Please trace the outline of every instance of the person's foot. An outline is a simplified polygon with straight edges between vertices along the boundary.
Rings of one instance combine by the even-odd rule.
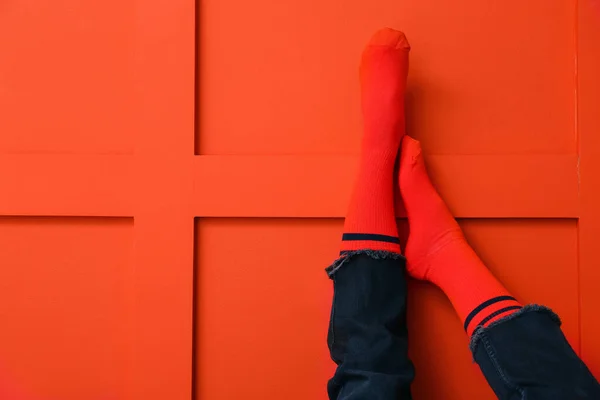
[[[402,32],[388,28],[384,28],[375,33],[363,52],[360,67],[360,75],[362,107],[365,129],[364,139],[367,147],[380,148],[387,150],[397,151],[401,139],[405,131],[404,100],[408,70],[408,58],[410,47],[406,38]]]
[[[463,322],[465,330],[470,337],[478,327],[485,327],[521,309],[521,305],[490,272],[467,242],[458,224],[430,181],[424,163],[419,142],[405,135],[402,143],[399,178],[401,193],[407,213],[410,232],[405,251],[408,272],[415,278],[427,280],[435,284],[445,292]]]
[[[345,222],[342,240],[341,253],[362,250],[372,250],[383,251],[399,254],[400,248],[394,211],[394,168],[401,140],[405,132],[404,111],[404,95],[407,77],[409,45],[403,33],[389,29],[382,29],[375,34],[363,52],[360,70],[360,77],[364,123],[364,130],[358,174]]]
[[[420,279],[431,280],[431,268],[436,265],[435,260],[440,253],[450,244],[468,246],[464,239],[461,229],[456,221],[430,181],[425,165],[419,142],[409,136],[405,136],[402,143],[401,149],[399,179],[400,183],[400,190],[407,213],[410,232],[405,251],[409,273],[416,278]]]

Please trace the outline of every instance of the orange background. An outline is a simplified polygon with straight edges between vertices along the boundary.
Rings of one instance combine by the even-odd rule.
[[[357,66],[363,45],[373,31],[385,25],[406,31],[412,46],[408,101],[409,133],[423,142],[432,176],[477,251],[508,288],[524,302],[546,303],[561,315],[568,340],[596,374],[600,374],[599,270],[600,205],[600,77],[600,7],[595,0],[478,1],[474,0],[278,1],[202,0],[136,1],[14,0],[0,6],[0,397],[47,399],[326,399],[325,384],[333,369],[325,342],[332,288],[322,269],[336,256],[360,138]],[[493,395],[471,359],[461,325],[443,294],[428,284],[412,282],[410,296],[411,353],[417,367],[415,399],[493,399]]]

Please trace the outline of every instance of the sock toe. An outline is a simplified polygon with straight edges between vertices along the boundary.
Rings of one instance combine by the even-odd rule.
[[[403,168],[407,168],[416,164],[417,164],[422,157],[422,152],[420,142],[407,135],[405,135],[402,141],[401,149],[400,162],[400,171],[402,172]]]
[[[392,47],[396,49],[404,49],[409,50],[410,46],[407,40],[405,35],[401,32],[390,28],[383,28],[376,32],[371,38],[369,44],[371,46],[385,46]]]

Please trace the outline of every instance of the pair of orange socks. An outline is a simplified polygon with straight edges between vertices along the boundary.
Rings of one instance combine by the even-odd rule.
[[[408,68],[409,45],[403,33],[385,28],[375,34],[363,53],[360,71],[364,132],[358,174],[345,221],[341,250],[341,257],[348,257],[354,252],[376,253],[397,257],[401,254],[394,209],[394,169],[397,156],[400,150],[400,169],[399,176],[400,192],[406,208],[410,231],[405,253],[408,273],[414,277],[434,283],[446,293],[464,324],[465,329],[470,336],[477,327],[484,327],[518,310],[522,307],[493,276],[467,243],[457,223],[430,181],[424,163],[419,143],[405,134],[404,98]]]

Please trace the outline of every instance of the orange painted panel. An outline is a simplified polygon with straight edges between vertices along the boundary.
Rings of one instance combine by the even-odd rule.
[[[315,155],[293,156],[269,155],[265,156],[208,156],[196,157],[193,164],[194,172],[194,194],[193,208],[197,216],[286,217],[343,217],[346,213],[351,189],[355,178],[357,157],[337,155]],[[578,184],[577,156],[573,155],[537,155],[533,156],[515,155],[439,155],[427,157],[427,165],[434,182],[456,217],[532,217],[573,218],[578,216]],[[518,165],[518,172],[512,174],[506,172],[509,165]],[[398,205],[398,214],[402,215],[402,208]],[[552,193],[552,200],[548,201],[548,193]]]
[[[600,3],[593,0],[577,1],[578,9],[578,116],[580,171],[580,203],[581,213],[579,221],[579,242],[580,246],[579,261],[579,271],[581,287],[581,318],[582,340],[582,356],[596,375],[600,377],[600,322],[597,311],[600,301],[600,276],[598,242],[600,235],[600,147],[600,117],[598,111],[600,103],[600,26]]]
[[[304,383],[297,398],[325,398],[324,379],[294,367],[307,358],[317,365],[319,350],[307,348],[303,335],[313,344],[315,332],[304,332],[307,327],[325,333],[327,317],[311,309],[319,292],[297,274],[328,263],[335,255],[342,223],[327,218],[344,216],[354,173],[361,129],[357,68],[360,52],[371,32],[385,25],[404,30],[412,44],[408,100],[408,132],[422,141],[433,180],[456,216],[461,217],[467,236],[489,266],[519,299],[549,305],[563,317],[565,334],[579,353],[586,337],[581,326],[597,332],[591,313],[598,300],[589,290],[584,308],[590,311],[589,322],[581,321],[580,264],[578,218],[583,211],[577,118],[577,3],[557,0],[491,2],[389,1],[339,3],[294,0],[274,3],[263,0],[249,4],[235,0],[201,0],[199,9],[198,64],[198,122],[194,166],[194,215],[205,217],[258,217],[263,219],[201,219],[197,233],[196,398],[276,398],[282,378],[295,388]],[[413,282],[410,308],[411,350],[418,368],[414,391],[417,399],[494,399],[471,358],[461,326],[445,297],[429,285]],[[310,312],[301,314],[302,330],[292,329],[297,321],[285,311],[285,301],[280,301],[282,281],[294,299],[302,298]],[[242,321],[252,328],[236,328],[235,310],[242,306]],[[589,256],[587,275],[596,278],[592,268],[598,257]],[[226,353],[241,364],[218,362]],[[593,251],[592,228],[588,228],[589,251]],[[598,166],[588,169],[589,176],[600,174]],[[318,221],[293,217],[325,217]],[[230,385],[238,375],[242,386]],[[594,141],[588,155],[600,148]],[[267,383],[265,375],[278,378]],[[292,217],[286,221],[269,217]],[[321,306],[328,310],[329,298]],[[224,271],[234,278],[223,279]]]
[[[334,366],[327,353],[326,336],[332,285],[322,270],[335,256],[343,225],[341,219],[228,219],[203,218],[197,223],[196,308],[196,399],[230,399],[234,398],[275,399],[285,392],[288,399],[326,399],[325,383],[332,373]],[[577,226],[575,220],[489,219],[485,220],[464,220],[461,224],[474,247],[489,266],[515,295],[527,302],[539,302],[550,306],[563,316],[564,329],[573,346],[579,349],[578,300],[578,279],[575,273],[577,254]],[[409,322],[411,353],[417,368],[417,378],[414,385],[415,399],[495,399],[471,357],[465,333],[449,302],[440,291],[428,284],[412,282],[409,294]]]
[[[0,397],[7,400],[20,399],[102,400],[124,398],[127,375],[129,339],[132,329],[130,322],[131,304],[133,241],[133,220],[123,218],[84,218],[0,217],[0,314],[3,318],[0,333]]]
[[[0,197],[0,215],[15,215],[128,216],[133,215],[135,189],[132,184],[134,177],[134,162],[131,156],[68,155],[32,154],[0,155],[0,184],[4,195]]]
[[[324,269],[331,260],[341,228],[340,220],[330,219],[226,219],[201,218],[197,224],[196,251],[196,342],[195,365],[196,399],[226,400],[235,399],[318,399],[326,399],[326,381],[333,372],[326,345],[327,323],[332,290]]]
[[[18,250],[28,249],[8,239],[5,246],[16,245],[15,250],[0,258],[0,267],[12,261],[55,272],[61,280],[41,291],[48,298],[56,288],[62,309],[51,310],[58,317],[52,332],[67,328],[66,317],[82,310],[88,295],[98,294],[99,300],[108,296],[104,287],[119,279],[125,284],[126,308],[121,303],[111,316],[108,309],[93,301],[81,323],[81,343],[65,344],[58,333],[35,345],[65,350],[65,365],[69,364],[73,346],[88,346],[75,361],[88,356],[89,361],[80,371],[89,375],[74,384],[71,365],[49,375],[56,383],[37,383],[46,367],[54,364],[56,352],[25,353],[19,363],[29,363],[30,381],[8,378],[7,384],[30,387],[44,400],[65,399],[190,399],[192,380],[193,215],[186,204],[191,204],[191,162],[194,154],[195,62],[195,1],[185,0],[138,2],[105,1],[101,2],[16,0],[2,3],[0,10],[0,216],[56,216],[56,230],[67,229],[71,221],[62,216],[87,217],[134,217],[127,220],[131,231],[127,243],[133,255],[121,263],[122,250],[112,242],[122,236],[106,237],[95,233],[87,244],[73,249],[67,245],[85,240],[87,233],[57,243],[49,235],[47,257],[32,250],[20,260]],[[113,344],[112,337],[98,347],[94,330],[104,333],[103,323],[122,326],[126,333],[117,339],[125,341],[111,371],[98,352]],[[38,288],[39,282],[23,280],[9,292],[0,294],[2,300],[18,298],[17,289]],[[36,321],[45,310],[43,304],[33,304],[18,318]],[[71,274],[69,254],[74,253],[71,259],[83,265],[84,255],[93,259],[88,267]],[[9,334],[28,338],[30,325],[15,324]],[[5,356],[0,354],[0,370]],[[23,310],[17,306],[10,314]],[[114,301],[123,300],[120,292]]]
[[[21,1],[2,2],[0,16],[0,52],[3,58],[0,67],[0,153],[85,153],[102,154],[133,153],[132,117],[131,107],[134,96],[132,57],[134,24],[136,13],[135,2],[111,0],[97,2],[83,2],[76,0],[53,1],[44,0],[35,2]]]
[[[197,150],[198,154],[312,154],[357,152],[360,135],[359,95],[357,73],[360,52],[373,31],[387,25],[405,31],[412,46],[409,79],[409,133],[421,139],[428,154],[571,153],[576,151],[575,100],[575,36],[576,2],[560,0],[511,0],[499,2],[432,0],[390,0],[341,2],[328,0],[247,1],[233,0],[201,0],[199,8],[199,128]]]
[[[466,230],[467,236],[491,268],[519,298],[548,304],[561,314],[569,340],[598,374],[600,326],[595,311],[600,301],[597,246],[600,163],[597,116],[600,12],[595,1],[511,0],[503,2],[415,0],[358,2],[304,1],[175,0],[152,2],[13,1],[0,6],[0,316],[9,323],[0,330],[0,386],[45,399],[187,399],[280,398],[325,399],[325,382],[334,369],[324,346],[332,285],[321,270],[335,256],[359,144],[360,130],[357,72],[360,50],[371,33],[384,25],[405,30],[412,44],[408,114],[409,132],[423,141],[433,179]],[[461,327],[444,296],[430,285],[411,283],[411,349],[417,366],[416,399],[488,399],[491,394],[469,356]],[[194,261],[194,216],[203,217],[197,223]],[[434,356],[446,361],[436,366],[429,362]]]

